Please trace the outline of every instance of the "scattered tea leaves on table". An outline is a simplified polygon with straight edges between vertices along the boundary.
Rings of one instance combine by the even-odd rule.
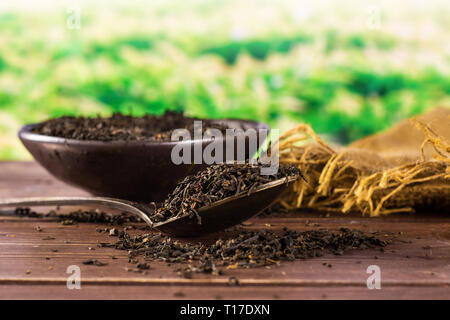
[[[34,218],[55,218],[61,221],[62,225],[72,225],[78,223],[103,223],[113,225],[121,225],[125,223],[142,222],[140,218],[126,213],[114,214],[108,214],[99,210],[79,210],[75,211],[65,214],[59,214],[53,210],[48,212],[44,214],[33,211],[29,208],[15,208],[15,214],[19,216],[29,217]]]
[[[120,233],[118,241],[113,244],[102,244],[103,247],[112,247],[122,250],[128,250],[129,261],[137,261],[136,257],[142,257],[148,261],[164,261],[170,264],[181,264],[176,270],[185,277],[190,278],[193,273],[204,273],[218,275],[223,273],[223,269],[250,268],[274,265],[278,265],[283,261],[292,261],[298,259],[304,259],[322,256],[326,251],[340,256],[346,251],[356,249],[378,248],[386,246],[391,240],[382,240],[371,234],[367,234],[361,231],[342,228],[337,231],[321,230],[315,230],[296,232],[285,228],[280,232],[266,230],[256,231],[244,231],[233,237],[226,239],[219,239],[211,244],[199,242],[191,242],[174,239],[159,233],[152,233],[134,236],[124,232]],[[332,267],[330,263],[326,266]]]

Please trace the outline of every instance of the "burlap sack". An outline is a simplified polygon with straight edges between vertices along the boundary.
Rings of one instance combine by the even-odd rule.
[[[322,141],[308,125],[301,125],[283,134],[279,139],[280,163],[296,163],[304,173],[309,182],[298,181],[293,187],[280,201],[287,208],[308,208],[320,210],[345,212],[356,211],[374,216],[396,212],[410,212],[420,210],[440,210],[450,214],[450,109],[437,108],[419,117],[402,121],[387,131],[361,139],[346,147],[331,147]],[[312,138],[314,142],[304,143]]]

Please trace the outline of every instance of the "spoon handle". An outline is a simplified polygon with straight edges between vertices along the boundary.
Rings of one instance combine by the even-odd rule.
[[[89,205],[100,206],[124,211],[135,215],[145,221],[151,228],[153,224],[146,213],[151,211],[150,209],[138,204],[124,200],[100,197],[33,197],[31,198],[18,198],[0,199],[0,207],[25,206],[78,206]],[[143,207],[141,209],[136,206]]]

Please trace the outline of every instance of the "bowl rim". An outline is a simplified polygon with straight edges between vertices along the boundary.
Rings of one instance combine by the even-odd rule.
[[[79,140],[75,139],[44,135],[31,132],[32,129],[44,122],[39,122],[41,123],[26,124],[19,130],[18,135],[19,139],[27,141],[46,143],[71,145],[88,146],[140,146],[144,145],[149,146],[158,146],[165,145],[169,146],[181,143],[181,141],[168,141],[144,140],[135,141],[119,140],[106,141],[92,140]],[[222,122],[231,121],[253,125],[253,128],[258,132],[265,129],[269,132],[271,129],[269,125],[263,122],[241,119],[207,119],[213,121]],[[183,143],[196,143],[211,142],[215,139],[211,138],[209,139],[194,139],[182,141]]]

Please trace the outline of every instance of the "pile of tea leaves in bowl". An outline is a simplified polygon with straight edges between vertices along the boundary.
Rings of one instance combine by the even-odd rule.
[[[170,193],[162,206],[157,209],[154,215],[150,217],[153,222],[162,222],[175,217],[187,216],[201,220],[198,214],[198,209],[202,207],[210,205],[225,198],[242,194],[251,194],[257,187],[273,181],[289,177],[294,177],[302,175],[297,166],[293,165],[281,165],[276,173],[271,175],[262,175],[261,172],[262,165],[249,163],[241,164],[228,164],[224,163],[210,166],[194,175],[188,176],[180,182],[171,194]]]
[[[177,270],[184,276],[189,277],[189,273],[203,273],[219,275],[224,269],[249,268],[277,265],[283,261],[291,261],[319,257],[327,253],[342,255],[348,250],[377,248],[381,249],[391,242],[392,238],[381,239],[376,237],[376,234],[368,234],[361,231],[344,228],[334,231],[324,229],[318,230],[311,230],[299,232],[284,228],[280,231],[263,230],[257,231],[244,230],[227,238],[220,238],[212,243],[181,241],[159,233],[151,233],[133,236],[124,231],[120,232],[118,242],[109,244],[103,242],[101,246],[114,248],[128,251],[129,262],[139,264],[140,257],[147,261],[164,261],[169,264],[180,264]]]
[[[116,113],[109,117],[79,117],[67,116],[51,119],[39,124],[31,130],[37,134],[56,137],[79,140],[98,141],[143,141],[147,140],[156,141],[170,141],[173,130],[178,129],[187,129],[193,137],[194,131],[194,120],[202,120],[202,134],[211,129],[217,129],[224,133],[228,126],[213,121],[186,117],[182,113],[166,111],[162,116],[147,115],[140,117],[135,117]]]

